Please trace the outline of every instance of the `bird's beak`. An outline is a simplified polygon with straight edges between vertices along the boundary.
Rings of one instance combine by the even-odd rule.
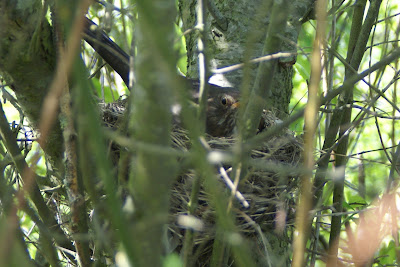
[[[237,102],[231,105],[233,108],[239,108],[240,106],[240,102]]]

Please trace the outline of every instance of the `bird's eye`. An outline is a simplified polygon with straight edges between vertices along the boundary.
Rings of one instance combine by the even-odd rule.
[[[228,102],[227,98],[226,97],[222,97],[221,100],[221,104],[225,106]]]

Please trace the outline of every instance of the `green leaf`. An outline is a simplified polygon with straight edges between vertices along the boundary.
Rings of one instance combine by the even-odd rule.
[[[164,259],[163,263],[163,267],[183,267],[183,264],[179,256],[175,253],[171,254],[170,254]]]

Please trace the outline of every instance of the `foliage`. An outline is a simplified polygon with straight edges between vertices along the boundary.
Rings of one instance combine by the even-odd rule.
[[[0,43],[0,63],[2,103],[0,110],[0,180],[0,266],[11,266],[91,266],[192,266],[285,266],[292,262],[293,266],[320,266],[329,265],[382,266],[397,265],[400,261],[398,211],[399,110],[397,103],[399,71],[399,4],[394,1],[316,1],[324,7],[319,12],[317,5],[305,16],[298,38],[289,116],[281,123],[263,121],[265,131],[255,136],[246,126],[259,124],[259,116],[248,115],[241,119],[237,143],[228,138],[204,138],[205,105],[190,105],[187,87],[176,73],[188,71],[186,53],[197,45],[184,41],[189,35],[197,40],[204,38],[201,24],[188,30],[183,27],[181,2],[197,5],[202,1],[121,0],[93,3],[87,13],[134,60],[135,86],[129,90],[120,77],[86,43],[82,43],[80,53],[73,48],[79,46],[79,20],[85,1],[54,1],[18,2],[27,12],[26,21],[12,16],[15,6],[0,2],[0,20],[25,30],[10,37],[5,29],[0,31],[6,37]],[[279,146],[280,137],[292,135],[297,150],[304,140],[303,164],[297,164],[299,151]],[[177,130],[169,108],[177,102],[181,105],[184,129]],[[220,170],[232,165],[233,190],[219,182]],[[17,55],[4,53],[26,45],[29,39],[36,48]],[[21,85],[43,113],[31,112],[30,99],[20,91]],[[260,86],[258,93],[240,103],[255,103],[260,94],[269,97]],[[261,169],[269,175],[263,185],[253,175]],[[263,61],[260,68],[273,73],[275,61]],[[242,192],[250,203],[249,209],[243,208],[237,194]],[[40,59],[49,63],[36,69],[25,66]],[[21,68],[27,75],[27,80],[11,62],[21,57]],[[52,148],[52,141],[63,140],[63,150]],[[285,150],[288,160],[277,157],[272,151]],[[36,70],[50,78],[35,80]],[[35,15],[35,5],[44,5],[44,9]],[[52,49],[57,46],[57,67]],[[247,96],[246,85],[239,88]],[[25,35],[31,27],[31,40]],[[276,49],[265,45],[267,52]],[[13,39],[21,42],[10,46]],[[261,72],[260,82],[267,77]],[[47,4],[51,6],[45,15]]]

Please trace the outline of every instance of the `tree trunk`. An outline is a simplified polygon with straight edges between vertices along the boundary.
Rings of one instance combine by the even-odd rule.
[[[210,69],[217,69],[245,62],[253,58],[264,56],[263,49],[267,30],[270,23],[269,14],[272,7],[273,1],[249,0],[227,0],[221,1],[209,0],[207,5],[205,34],[207,41],[207,50],[210,61]],[[292,89],[293,64],[296,60],[296,55],[280,58],[278,66],[273,77],[272,87],[265,102],[265,109],[277,109],[279,117],[284,117],[289,111],[289,105]],[[285,31],[279,37],[282,41],[281,52],[296,52],[296,44],[302,23],[311,9],[314,1],[310,0],[300,0],[294,1],[288,9],[289,16]],[[251,64],[249,73],[245,73],[242,69],[221,74],[214,74],[209,81],[222,86],[227,85],[244,88],[243,83],[250,83],[245,88],[251,88],[257,72],[257,64]],[[198,77],[198,61],[196,45],[197,31],[192,31],[185,36],[188,54],[188,77]],[[196,0],[180,0],[180,10],[185,30],[194,29],[196,25]]]
[[[42,11],[43,6],[41,0],[31,1],[0,1],[0,21],[1,25],[0,30],[0,71],[7,84],[12,88],[24,113],[28,118],[33,127],[37,129],[42,107],[42,103],[46,95],[54,74],[56,56],[52,38],[52,31],[50,26]],[[62,149],[63,143],[60,125],[56,123],[51,134],[48,136],[47,143],[45,150],[52,160],[58,167],[62,156]]]
[[[210,60],[209,65],[212,74],[213,70],[245,62],[251,59],[267,55],[263,50],[267,39],[272,37],[266,35],[270,22],[270,11],[273,5],[273,1],[250,0],[208,0],[206,16],[205,34],[207,55]],[[287,57],[278,58],[278,63],[272,78],[273,79],[271,88],[261,88],[269,93],[264,101],[264,108],[274,110],[282,119],[289,113],[289,104],[292,92],[293,65],[296,61],[296,45],[301,26],[312,9],[314,1],[309,0],[293,1],[288,9],[288,22],[283,33],[276,37],[281,38],[281,48],[277,51],[294,53]],[[199,71],[197,43],[198,34],[195,33],[197,0],[181,0],[179,4],[180,12],[184,27],[183,31],[192,30],[185,36],[188,56],[188,71],[187,75],[191,78],[197,78]],[[251,89],[257,74],[258,64],[249,64],[248,71],[244,68],[224,73],[214,73],[209,82],[222,86],[232,86],[238,88],[242,91]],[[255,258],[260,266],[266,266],[270,262],[279,263],[283,266],[287,266],[288,240],[283,236],[275,233],[273,228],[265,234],[272,250],[268,252],[268,259]]]

